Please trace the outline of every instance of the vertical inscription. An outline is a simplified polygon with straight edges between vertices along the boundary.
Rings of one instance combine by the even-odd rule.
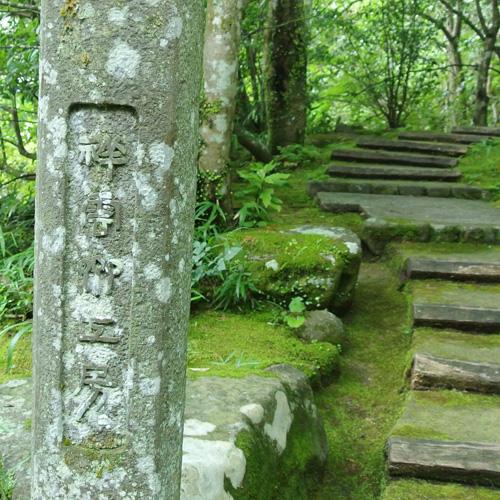
[[[128,375],[128,318],[131,296],[132,233],[136,193],[135,174],[137,167],[137,124],[133,109],[122,107],[82,106],[71,111],[69,136],[70,158],[66,204],[70,212],[68,246],[65,257],[64,343],[65,356],[63,375],[64,399],[64,435],[73,442],[91,446],[98,442],[112,448],[123,444],[126,436],[127,408],[126,382]]]

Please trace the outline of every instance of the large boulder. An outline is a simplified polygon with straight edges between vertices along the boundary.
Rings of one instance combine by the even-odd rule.
[[[305,375],[291,366],[281,365],[270,368],[271,377],[251,376],[239,379],[208,377],[188,381],[187,385],[181,491],[181,500],[213,500],[247,498],[274,498],[276,491],[284,492],[282,498],[306,498],[306,488],[316,481],[327,460],[327,442],[323,426],[315,405],[312,391]],[[8,469],[16,472],[16,488],[13,499],[26,500],[30,498],[30,452],[31,380],[22,380],[0,385],[0,452]]]
[[[237,256],[250,272],[256,286],[266,298],[286,307],[293,298],[301,296],[308,309],[326,309],[334,311],[341,311],[350,305],[354,289],[356,285],[361,261],[361,242],[353,232],[348,229],[317,226],[303,226],[284,232],[266,229],[253,229],[232,232],[226,237],[230,245],[241,245],[243,251]]]

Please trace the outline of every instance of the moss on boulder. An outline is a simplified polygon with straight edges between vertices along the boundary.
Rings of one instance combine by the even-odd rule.
[[[287,232],[279,232],[263,229],[256,229],[234,232],[227,236],[231,244],[241,245],[243,250],[238,257],[250,272],[257,287],[264,297],[286,307],[294,297],[301,297],[309,309],[327,309],[337,311],[344,309],[350,304],[357,279],[361,258],[361,246],[355,234],[345,229],[313,227],[308,226]]]

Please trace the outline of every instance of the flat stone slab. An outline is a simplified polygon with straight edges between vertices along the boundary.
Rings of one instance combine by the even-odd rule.
[[[480,307],[440,304],[430,304],[414,303],[413,308],[413,320],[415,326],[426,326],[447,327],[459,329],[480,331],[485,332],[495,332],[500,331],[500,310]]]
[[[388,443],[388,451],[389,473],[393,476],[409,476],[422,478],[478,484],[500,486],[500,446],[475,443],[460,442],[449,443],[407,438],[391,438]]]
[[[454,158],[448,158],[440,156],[422,155],[382,151],[368,151],[361,149],[338,149],[333,152],[331,157],[333,160],[352,161],[369,163],[405,165],[419,167],[452,168],[458,166],[458,160]]]
[[[357,141],[357,147],[369,149],[377,149],[389,151],[395,151],[426,154],[441,156],[459,157],[465,155],[468,150],[467,145],[432,142],[422,142],[411,140],[389,140],[374,138],[363,138]]]
[[[489,228],[493,233],[491,239],[496,242],[496,234],[500,227],[500,210],[493,207],[485,202],[477,200],[465,200],[449,198],[430,198],[390,195],[355,194],[349,193],[322,193],[317,194],[317,199],[321,208],[327,211],[338,212],[358,212],[375,219],[403,221],[418,224],[429,224],[435,226],[450,226],[474,228]]]
[[[481,362],[472,362],[438,357],[423,353],[416,353],[413,359],[411,374],[411,388],[415,390],[442,388],[496,394],[500,394],[500,364],[492,364]]]
[[[496,137],[500,137],[500,128],[486,127],[456,127],[452,129],[452,133],[461,134],[467,134],[483,136]]]
[[[443,133],[423,132],[404,132],[399,135],[399,139],[407,140],[437,142],[447,143],[466,144],[473,144],[481,142],[485,140],[485,138],[470,134]]]
[[[412,167],[397,165],[383,165],[356,163],[348,164],[334,163],[328,167],[328,174],[332,176],[353,178],[366,179],[391,179],[412,180],[435,181],[445,181],[454,182],[460,179],[463,175],[458,170],[452,169]]]
[[[500,260],[498,263],[475,260],[475,256],[471,255],[468,260],[453,258],[448,259],[444,258],[427,258],[411,257],[407,259],[403,269],[402,276],[404,280],[413,279],[426,279],[431,278],[464,281],[491,282],[500,283]]]
[[[479,188],[463,184],[445,182],[394,180],[350,179],[348,178],[334,178],[322,180],[313,180],[308,183],[308,194],[313,197],[319,192],[344,192],[374,194],[384,194],[410,196],[451,197],[465,199],[486,199],[490,193]]]
[[[252,478],[268,478],[274,471],[260,470],[267,465],[254,458],[264,453],[278,468],[292,448],[297,447],[293,435],[307,439],[307,455],[300,455],[304,470],[294,469],[293,473],[306,474],[309,469],[316,470],[325,463],[327,455],[326,437],[314,403],[313,394],[306,377],[296,369],[284,365],[270,368],[278,378],[267,378],[254,376],[238,379],[211,377],[188,380],[184,429],[181,500],[218,500],[232,498],[231,493],[239,494],[247,498],[251,496]],[[30,464],[31,381],[27,380],[13,381],[0,386],[0,453],[3,457],[7,468],[16,472],[16,488],[13,499],[29,500]],[[250,447],[239,448],[238,437],[245,434],[249,436]],[[303,436],[303,429],[307,429],[307,437]]]
[[[463,393],[452,391],[411,391],[402,415],[391,433],[388,445],[389,472],[393,476],[399,476],[500,486],[500,400],[498,396]]]

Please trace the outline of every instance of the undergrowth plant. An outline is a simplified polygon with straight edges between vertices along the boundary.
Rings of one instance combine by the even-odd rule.
[[[270,219],[271,213],[281,211],[283,203],[281,199],[275,194],[275,188],[285,186],[290,176],[289,174],[274,172],[279,165],[275,161],[267,164],[257,163],[250,164],[246,169],[238,170],[238,175],[246,182],[244,187],[236,193],[236,198],[242,203],[240,208],[235,217],[240,227],[246,227],[265,226]]]
[[[0,457],[0,500],[11,500],[15,484],[15,479],[13,473],[6,470],[3,463],[1,456]]]

